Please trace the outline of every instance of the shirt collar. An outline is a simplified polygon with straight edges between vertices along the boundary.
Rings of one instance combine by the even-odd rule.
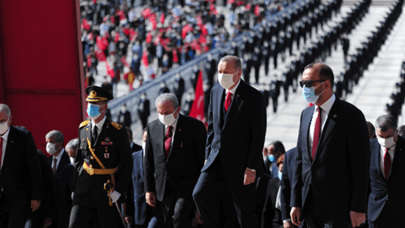
[[[325,113],[329,113],[336,99],[335,94],[332,94],[332,95],[325,103],[321,105],[322,111]],[[316,106],[315,104],[315,110],[319,109],[318,108],[317,104]]]
[[[9,127],[6,133],[2,136],[1,136],[3,139],[3,141],[7,142],[10,130],[10,127]]]
[[[104,123],[106,119],[106,116],[104,116],[104,117],[101,121],[96,124],[95,124],[94,120],[90,120],[92,121],[92,131],[94,128],[94,126],[97,126],[98,130],[102,131],[101,130],[103,127]]]
[[[57,161],[60,161],[62,156],[64,152],[64,149],[62,149],[60,153],[59,152],[58,156],[54,157],[54,155],[52,159],[55,159],[56,157]]]
[[[230,90],[226,89],[226,95],[229,91],[234,95],[240,83],[241,79],[239,79],[239,81],[236,86],[232,89]]]

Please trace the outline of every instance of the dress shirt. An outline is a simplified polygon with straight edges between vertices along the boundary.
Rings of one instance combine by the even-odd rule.
[[[104,116],[104,117],[101,121],[96,124],[95,124],[94,120],[90,120],[92,121],[92,133],[94,129],[94,126],[97,126],[97,136],[99,135],[101,131],[106,120],[106,116]]]
[[[385,152],[386,148],[382,146],[380,146],[381,150],[380,151],[380,165],[381,171],[385,179],[385,175],[384,160]],[[390,171],[393,163],[394,155],[394,154],[396,146],[395,144],[394,146],[390,147],[388,151],[389,154],[391,158],[391,164]]]
[[[55,173],[57,169],[60,162],[62,156],[64,152],[64,149],[62,149],[60,153],[55,157],[56,156],[52,156],[52,162],[51,166],[52,168],[55,162],[54,160],[55,158],[57,159],[55,169]]]
[[[327,119],[330,111],[336,99],[335,95],[333,94],[325,103],[321,105],[322,112],[321,121],[321,132],[322,132]],[[316,120],[318,115],[318,107],[320,106],[314,105],[315,107],[313,115],[311,120],[309,134],[308,141],[309,147],[309,151],[312,151],[313,143],[313,139],[315,127]]]
[[[4,136],[0,136],[1,137],[3,138],[2,145],[3,143],[2,147],[3,145],[2,150],[2,156],[1,158],[0,171],[2,167],[4,162],[5,155],[7,144],[9,134],[10,130],[10,126],[5,134],[2,135]]]

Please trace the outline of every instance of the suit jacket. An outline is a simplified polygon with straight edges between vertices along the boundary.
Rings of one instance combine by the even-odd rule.
[[[166,181],[168,177],[172,186],[178,195],[183,198],[188,198],[192,196],[192,192],[200,174],[200,171],[204,163],[204,150],[206,135],[206,130],[204,124],[200,121],[190,117],[179,114],[170,153],[167,159],[164,150],[165,126],[158,119],[152,122],[147,126],[146,154],[144,160],[145,192],[155,192],[157,199],[162,202],[164,195]]]
[[[277,228],[281,228],[283,227],[283,223],[281,217],[281,211],[275,207],[277,196],[280,186],[280,179],[278,178],[273,178],[268,182],[268,186],[266,196],[265,202],[262,214],[262,217],[261,228],[270,228],[274,227]]]
[[[11,208],[21,209],[21,207],[25,207],[24,211],[30,207],[30,200],[42,200],[42,177],[38,155],[31,133],[23,129],[12,126],[10,126],[3,166],[0,172],[0,188],[2,187],[4,191],[0,195],[4,195],[9,203],[9,205],[0,205],[0,206],[8,206]]]
[[[293,207],[302,207],[304,217],[306,210],[306,199],[309,194],[316,195],[314,202],[319,214],[320,218],[324,223],[348,217],[349,211],[352,211],[365,213],[367,206],[367,188],[368,190],[370,152],[369,147],[368,130],[364,116],[362,112],[354,106],[344,101],[336,99],[331,109],[321,134],[314,160],[313,162],[311,156],[311,151],[309,151],[308,138],[310,124],[314,109],[314,105],[302,111],[301,117],[295,162],[295,167],[293,179],[291,205]],[[312,193],[309,190],[311,184]]]
[[[148,210],[145,197],[144,183],[143,166],[143,151],[141,150],[132,154],[134,164],[131,177],[131,181],[128,189],[126,205],[127,205],[127,214],[134,216],[134,223],[137,225],[143,225],[147,217]]]
[[[398,220],[394,222],[399,222],[401,217],[405,214],[405,209],[402,207],[405,203],[405,199],[403,195],[405,191],[405,184],[404,180],[405,168],[405,158],[404,154],[405,150],[405,139],[399,136],[398,137],[391,169],[388,180],[385,179],[384,175],[381,171],[380,164],[380,152],[381,148],[376,138],[370,141],[371,158],[370,167],[370,191],[368,206],[368,220],[375,221],[378,217],[387,201],[390,203],[391,211],[394,217],[398,219]]]
[[[225,97],[225,90],[218,84],[212,89],[208,113],[208,134],[205,154],[207,162],[202,171],[207,170],[219,155],[222,163],[225,178],[239,181],[243,181],[244,173],[247,167],[248,168],[257,170],[257,177],[261,175],[261,169],[263,161],[262,152],[266,130],[266,111],[264,105],[264,99],[261,93],[241,80],[239,85],[235,92],[232,102],[225,119],[223,110]]]
[[[74,189],[74,202],[85,206],[96,207],[108,207],[109,199],[106,192],[103,187],[108,180],[112,181],[110,175],[90,175],[82,168],[85,161],[89,167],[90,165],[95,169],[101,169],[101,167],[93,156],[88,145],[87,138],[91,141],[91,147],[95,150],[95,154],[99,159],[106,169],[111,169],[119,167],[119,170],[113,174],[115,179],[115,191],[124,194],[127,189],[131,175],[133,165],[127,132],[123,126],[106,118],[105,122],[100,133],[94,143],[91,139],[92,125],[91,121],[85,121],[80,125],[79,134],[79,146],[76,157],[76,169],[78,174],[75,178],[73,189]],[[124,197],[120,197],[119,203],[124,202]]]
[[[289,219],[290,219],[290,213],[291,209],[290,205],[291,199],[291,184],[293,176],[294,164],[295,154],[296,148],[293,148],[285,153],[284,158],[282,174],[281,185],[281,190],[280,194],[281,206],[282,219],[283,221]]]

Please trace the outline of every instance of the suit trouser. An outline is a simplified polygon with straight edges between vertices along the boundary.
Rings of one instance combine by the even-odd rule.
[[[71,212],[69,223],[69,228],[88,228],[91,224],[91,220],[98,220],[100,223],[100,227],[106,228],[117,227],[123,227],[119,212],[114,204],[111,206],[108,205],[102,206],[88,207],[84,205],[76,203],[73,203],[73,206]]]
[[[169,180],[166,181],[165,192],[164,197],[162,201],[156,200],[156,206],[151,208],[153,213],[156,217],[157,221],[157,227],[162,228],[166,227],[167,228],[186,228],[191,227],[192,223],[190,216],[192,210],[194,205],[194,202],[191,196],[188,198],[182,198],[178,196],[172,187]]]
[[[26,222],[28,218],[29,210],[30,210],[29,203],[25,204],[21,203],[19,206],[15,204],[11,205],[4,197],[0,199],[0,228],[24,228]]]
[[[397,218],[393,215],[390,203],[386,202],[386,203],[378,218],[373,222],[371,221],[369,221],[369,228],[387,228],[385,227],[395,228],[404,227],[403,223],[401,219],[402,218]]]
[[[326,223],[323,222],[320,217],[314,201],[313,191],[310,189],[308,192],[307,200],[306,201],[305,216],[304,226],[302,227],[313,228],[350,228],[352,227],[349,215],[349,212],[347,212],[347,216],[345,216],[345,218],[336,219],[335,221],[331,221]]]
[[[194,190],[193,195],[194,200],[203,220],[204,227],[211,228],[220,228],[220,223],[217,211],[215,208],[213,200],[221,191],[225,185],[229,187],[235,208],[238,215],[239,223],[243,228],[248,228],[257,227],[257,219],[255,215],[255,206],[256,182],[249,185],[243,185],[243,180],[241,176],[241,181],[233,180],[225,180],[222,166],[220,158],[218,156],[208,169],[202,172]]]

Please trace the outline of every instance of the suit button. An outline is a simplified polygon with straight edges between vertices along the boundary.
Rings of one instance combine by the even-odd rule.
[[[92,161],[94,158],[93,156],[90,157]]]

